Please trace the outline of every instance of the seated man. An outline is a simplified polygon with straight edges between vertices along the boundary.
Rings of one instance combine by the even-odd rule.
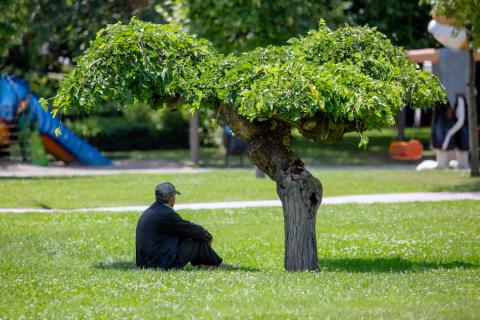
[[[143,213],[139,219],[136,230],[136,261],[137,267],[144,268],[160,268],[165,269],[178,268],[182,268],[189,262],[194,266],[222,266],[222,260],[212,248],[211,245],[213,238],[211,234],[201,226],[182,219],[173,209],[176,198],[176,194],[180,194],[171,183],[166,182],[156,186],[155,191],[156,201]]]

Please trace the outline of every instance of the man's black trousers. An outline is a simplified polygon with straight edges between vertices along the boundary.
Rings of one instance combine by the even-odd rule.
[[[218,255],[207,242],[200,242],[188,239],[186,239],[179,245],[175,262],[175,266],[178,268],[182,268],[189,262],[194,266],[200,265],[217,266],[221,264],[222,260]]]

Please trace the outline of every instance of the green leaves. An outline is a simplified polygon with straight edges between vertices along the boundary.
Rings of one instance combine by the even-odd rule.
[[[359,132],[394,124],[396,112],[406,105],[425,108],[433,105],[444,98],[443,88],[434,76],[420,71],[402,49],[394,47],[384,35],[368,27],[347,27],[333,31],[322,24],[318,30],[311,30],[306,37],[290,40],[287,46],[261,48],[239,55],[232,54],[225,57],[214,50],[210,43],[187,34],[174,25],[157,25],[133,19],[128,25],[115,24],[98,33],[97,38],[79,59],[77,67],[61,84],[54,105],[64,108],[88,110],[112,103],[118,107],[144,102],[154,108],[168,104],[174,109],[187,102],[192,110],[197,109],[203,112],[212,109],[218,110],[225,103],[230,105],[241,115],[252,121],[259,118],[274,118],[297,128],[303,126],[305,119],[314,118],[328,119],[325,130],[341,130],[334,138],[339,139],[347,127]],[[326,133],[318,128],[317,133],[310,133],[310,138]],[[365,145],[368,141],[363,135],[360,144]],[[341,129],[330,128],[330,119],[334,122],[333,126]]]
[[[48,112],[48,102],[45,98],[41,97],[39,100],[39,102],[41,106],[44,111]]]
[[[208,62],[216,59],[216,55],[207,41],[203,40],[198,40],[182,31],[176,25],[157,25],[140,21],[134,18],[127,26],[120,23],[108,26],[104,31],[98,33],[97,38],[91,44],[89,49],[78,59],[76,69],[64,79],[55,99],[55,105],[70,109],[83,109],[90,110],[111,103],[118,107],[141,103],[146,103],[153,106],[161,105],[165,102],[181,98],[189,102],[195,102],[204,98],[199,98],[198,92],[204,92],[205,88],[201,86],[200,80],[202,76],[200,64],[210,65]]]
[[[345,22],[343,12],[345,1],[341,0],[287,0],[265,1],[225,0],[186,0],[181,2],[185,9],[189,29],[200,36],[210,40],[223,53],[251,51],[259,46],[276,45],[284,44],[290,37],[305,33],[309,30],[318,26],[318,22],[322,17],[335,26]]]
[[[419,107],[429,107],[443,98],[443,90],[437,79],[430,75],[419,71],[414,63],[410,61],[402,49],[394,47],[386,37],[374,29],[365,27],[357,28],[347,27],[333,31],[322,25],[318,30],[312,30],[306,37],[290,40],[288,46],[261,48],[238,56],[229,56],[229,63],[219,65],[224,68],[220,73],[225,74],[220,81],[222,90],[226,92],[226,101],[235,106],[240,114],[250,119],[272,117],[294,122],[323,113],[337,120],[349,123],[359,131],[394,124],[394,118],[398,109],[408,105]]]

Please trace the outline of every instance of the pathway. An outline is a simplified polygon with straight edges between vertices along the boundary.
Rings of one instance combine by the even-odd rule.
[[[123,160],[113,160],[113,166],[95,167],[89,167],[76,165],[51,164],[47,167],[44,167],[20,163],[21,164],[0,163],[0,177],[9,177],[13,178],[28,177],[52,177],[75,176],[107,175],[116,174],[135,174],[139,173],[152,174],[162,174],[197,173],[211,171],[211,169],[203,168],[195,168],[187,166],[174,162],[162,160],[145,160],[125,159]]]
[[[322,205],[333,205],[355,203],[365,204],[378,203],[423,202],[461,200],[475,200],[480,201],[480,192],[421,192],[419,193],[372,194],[368,195],[353,195],[347,196],[325,197],[322,202]],[[220,202],[181,204],[175,206],[175,210],[195,210],[218,209],[229,209],[259,207],[281,207],[281,202],[278,200],[260,200],[258,201],[242,201]],[[41,213],[64,212],[70,213],[87,212],[129,212],[133,211],[140,212],[144,211],[148,206],[129,206],[107,207],[91,208],[69,209],[45,209],[23,208],[0,208],[0,213],[27,213],[32,212]]]
[[[92,167],[77,165],[65,165],[60,162],[56,163],[52,163],[47,167],[38,166],[21,163],[0,163],[0,177],[18,178],[31,177],[47,177],[80,176],[106,175],[119,174],[167,174],[198,173],[221,169],[226,169],[219,167],[215,168],[211,167],[201,168],[192,167],[178,162],[158,159],[116,159],[112,161],[112,166],[97,167],[93,166]],[[307,166],[308,169],[331,170],[353,170],[357,169],[366,170],[415,170],[415,165],[402,164],[400,165],[373,165],[375,166],[363,165],[329,166]],[[249,165],[239,169],[248,170],[254,170],[254,167]]]

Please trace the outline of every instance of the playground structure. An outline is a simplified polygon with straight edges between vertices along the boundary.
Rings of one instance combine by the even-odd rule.
[[[43,147],[46,152],[51,154],[57,159],[69,163],[75,162],[91,166],[102,166],[111,165],[111,161],[105,157],[95,148],[84,141],[63,125],[58,117],[54,117],[50,112],[43,109],[39,102],[38,96],[29,92],[28,85],[23,81],[17,78],[5,74],[0,77],[0,147],[4,154],[8,154],[10,147],[19,143],[22,150],[22,157],[24,161],[26,160],[25,153],[33,154],[39,148],[34,139],[30,139],[32,143],[31,149],[22,144],[22,136],[26,135],[32,138],[38,133]],[[56,135],[56,130],[61,132]]]

